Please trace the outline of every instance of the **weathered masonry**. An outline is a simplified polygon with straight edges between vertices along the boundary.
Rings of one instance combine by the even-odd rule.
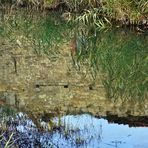
[[[76,69],[74,65],[69,51],[66,44],[56,58],[50,58],[45,55],[38,55],[31,49],[23,49],[16,45],[10,47],[4,43],[0,43],[1,44],[0,51],[0,98],[1,102],[12,105],[25,110],[27,112],[29,112],[35,117],[39,116],[46,113],[56,114],[59,113],[63,114],[70,113],[79,113],[84,112],[91,113],[97,116],[106,116],[106,114],[111,114],[120,116],[124,116],[128,114],[135,116],[148,116],[148,103],[145,101],[136,103],[132,101],[124,101],[119,100],[114,103],[114,102],[106,98],[104,89],[98,75],[98,77],[94,85],[89,69],[84,66],[79,70]]]

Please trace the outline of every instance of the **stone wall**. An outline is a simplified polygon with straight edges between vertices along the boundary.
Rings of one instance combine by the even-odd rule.
[[[30,114],[33,118],[37,118],[43,115],[55,115],[59,113],[63,114],[72,113],[91,113],[97,116],[106,116],[107,114],[111,114],[121,116],[131,115],[136,116],[148,116],[148,104],[146,100],[141,102],[131,101],[123,101],[119,99],[115,102],[105,97],[105,91],[101,83],[99,75],[97,77],[94,84],[94,81],[87,66],[82,66],[79,71],[74,65],[73,62],[68,45],[63,46],[60,52],[57,56],[57,58],[51,58],[44,55],[38,55],[31,49],[25,49],[21,48],[17,45],[8,47],[5,43],[1,43],[0,54],[0,95],[1,105],[6,103],[7,104],[15,106]]]

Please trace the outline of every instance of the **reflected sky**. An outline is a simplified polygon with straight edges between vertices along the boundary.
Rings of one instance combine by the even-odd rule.
[[[58,129],[51,131],[53,132],[41,132],[34,129],[36,129],[34,125],[33,124],[29,118],[27,122],[26,123],[28,124],[23,124],[23,121],[17,128],[18,131],[25,134],[29,136],[29,139],[32,139],[32,140],[31,144],[34,140],[33,139],[38,139],[39,142],[40,140],[41,147],[46,148],[50,147],[51,145],[56,148],[56,147],[65,148],[113,148],[111,147],[120,148],[147,148],[148,146],[148,142],[147,138],[148,136],[148,128],[146,127],[130,127],[127,125],[120,124],[114,123],[110,123],[105,119],[102,118],[100,119],[87,114],[82,114],[84,115],[70,115],[64,116],[59,119],[60,118],[54,118],[53,121],[55,124],[59,124],[59,120],[60,122],[61,128],[56,128]],[[33,125],[30,129],[31,126],[29,125]]]
[[[62,122],[64,122],[72,128],[74,127],[75,129],[79,128],[82,132],[83,133],[81,138],[87,139],[90,136],[94,137],[93,138],[87,146],[88,147],[96,147],[105,148],[110,147],[129,148],[147,148],[148,146],[148,139],[147,141],[148,133],[148,128],[146,127],[130,127],[127,125],[120,124],[108,123],[108,121],[104,119],[98,119],[89,115],[85,114],[83,115],[71,116],[73,115],[66,116],[62,118]]]

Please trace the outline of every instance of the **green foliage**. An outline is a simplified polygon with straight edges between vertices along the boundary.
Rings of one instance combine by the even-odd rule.
[[[89,65],[90,70],[92,71],[92,75],[94,79],[99,75],[106,90],[108,97],[114,99],[118,98],[127,99],[139,99],[146,98],[147,96],[148,83],[147,78],[147,67],[148,61],[146,53],[147,51],[147,44],[146,46],[147,39],[143,36],[139,36],[131,32],[127,36],[125,31],[116,31],[112,31],[102,32],[97,32],[95,36],[89,36],[84,33],[79,33],[79,37],[77,40],[77,53],[75,58],[75,62],[80,66],[85,63]]]
[[[78,0],[65,0],[66,4],[71,12],[80,13],[81,13],[85,10],[90,10],[91,8],[95,8],[99,7],[101,3],[99,2],[101,1],[95,0],[80,0],[82,1]]]
[[[57,57],[59,53],[58,49],[60,43],[64,42],[67,38],[66,33],[64,36],[65,31],[65,28],[68,29],[68,25],[62,20],[58,18],[57,18],[56,14],[49,13],[51,14],[47,16],[42,14],[37,13],[37,12],[30,14],[25,13],[25,11],[17,11],[15,15],[8,15],[8,18],[3,21],[0,25],[0,36],[3,37],[9,41],[9,42],[14,44],[20,48],[24,49],[33,48],[37,54],[42,54],[46,53],[50,58],[55,58]]]
[[[99,0],[50,0],[9,0],[7,1],[1,0],[1,4],[8,3],[19,6],[23,6],[25,5],[29,7],[30,8],[38,8],[42,9],[47,8],[54,8],[52,9],[59,8],[57,7],[61,4],[65,4],[63,6],[63,13],[65,9],[70,12],[72,16],[75,15],[74,19],[75,18],[77,17],[79,18],[83,18],[87,19],[91,22],[91,18],[90,20],[89,19],[90,14],[96,17],[97,18],[97,22],[99,22],[99,27],[102,26],[102,22],[107,24],[113,21],[120,21],[125,24],[127,23],[126,20],[129,23],[134,24],[138,24],[138,21],[141,21],[141,18],[145,20],[147,19],[148,7],[148,2],[145,0],[103,0],[105,1]]]
[[[145,25],[147,18],[148,2],[147,2],[143,0],[139,1],[135,0],[109,0],[101,1],[89,0],[81,1],[71,0],[67,0],[66,3],[68,6],[71,13],[71,21],[76,23],[77,24],[77,28],[80,28],[80,31],[85,29],[85,32],[90,32],[95,34],[96,30],[102,30],[106,28],[109,28],[115,22],[117,22],[122,25],[136,25],[140,23],[140,22],[144,22],[141,24]]]

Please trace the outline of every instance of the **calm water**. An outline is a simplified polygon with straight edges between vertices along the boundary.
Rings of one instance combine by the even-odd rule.
[[[76,147],[83,148],[109,148],[113,147],[118,148],[147,148],[148,146],[148,139],[147,141],[148,133],[148,128],[146,127],[129,127],[128,124],[122,125],[124,124],[110,123],[109,124],[108,120],[101,118],[96,118],[92,116],[87,114],[79,115],[70,115],[64,116],[60,118],[60,128],[59,125],[59,118],[54,118],[53,121],[54,124],[58,126],[55,128],[50,132],[42,132],[38,130],[33,122],[24,115],[21,113],[19,113],[13,122],[11,118],[11,124],[10,126],[9,124],[11,131],[13,127],[14,134],[12,140],[11,138],[12,142],[16,137],[17,140],[14,142],[21,146],[19,147],[26,148],[32,148],[41,147],[45,148],[52,147],[58,148],[56,147],[63,148],[78,148]],[[41,124],[44,126],[45,130],[48,126],[48,124],[42,121]],[[1,146],[4,141],[3,138],[0,142]],[[15,129],[14,127],[14,122],[16,127]],[[19,121],[17,123],[17,121],[19,117]],[[19,139],[17,139],[17,137],[18,135]]]
[[[147,61],[148,53],[148,33],[146,32],[143,34],[138,33],[131,29],[127,28],[122,28],[118,29],[109,29],[105,31],[95,32],[95,34],[89,34],[83,30],[79,30],[77,37],[77,53],[75,58],[75,62],[81,67],[84,63],[89,65],[90,70],[94,79],[98,77],[101,79],[104,86],[106,90],[108,97],[114,100],[117,98],[128,99],[137,99],[141,100],[144,98],[148,99],[148,93],[147,95],[148,90],[147,71],[148,59]],[[101,76],[98,76],[98,73],[101,73]]]
[[[47,111],[51,112],[51,108],[59,106],[60,101],[61,112],[68,112],[77,113],[81,111],[84,113],[88,112],[92,114],[72,115],[63,116],[60,118],[53,118],[54,128],[49,132],[45,131],[51,127],[48,122],[41,121],[41,125],[45,128],[43,132],[36,127],[34,120],[20,113],[14,118],[4,118],[3,115],[8,110],[0,110],[1,115],[0,130],[0,143],[2,148],[6,144],[4,138],[9,139],[12,132],[15,132],[10,141],[17,143],[21,148],[34,148],[38,147],[45,148],[55,147],[64,148],[75,148],[79,147],[90,148],[147,148],[148,146],[148,100],[148,82],[147,78],[148,74],[147,68],[148,62],[148,40],[147,33],[142,34],[126,28],[118,29],[110,29],[102,31],[89,32],[82,28],[78,28],[77,32],[68,25],[56,15],[31,14],[26,15],[22,12],[16,12],[10,16],[4,15],[0,22],[0,43],[1,59],[7,58],[5,63],[0,65],[0,70],[6,73],[0,72],[0,106],[4,105],[8,99],[14,101],[8,101],[15,105],[17,98],[21,98],[30,110],[33,115],[43,113]],[[34,55],[48,55],[49,59],[54,61],[59,60],[66,47],[69,51],[68,55],[73,64],[73,66],[77,72],[73,80],[77,80],[78,73],[85,67],[86,71],[83,75],[91,75],[92,85],[88,87],[89,89],[71,88],[67,85],[58,87],[58,92],[56,87],[43,85],[41,89],[37,84],[35,89],[34,86],[35,80],[27,75],[31,79],[33,79],[33,83],[27,79],[23,81],[24,77],[17,73],[19,69],[18,63],[14,60],[15,73],[10,71],[5,71],[6,65],[12,67],[12,62],[7,61],[15,55],[25,54],[23,56]],[[105,89],[106,99],[99,100],[96,96],[99,95],[95,87],[99,81]],[[16,84],[17,77],[22,85],[29,86],[29,90],[25,88],[17,90],[17,86],[9,87],[5,90],[4,84]],[[74,40],[77,48],[73,55],[73,49],[70,49],[71,40]],[[27,70],[34,69],[26,64],[24,67]],[[94,93],[89,99],[83,99],[89,94],[91,94]],[[52,70],[62,61],[53,64]],[[5,123],[7,126],[7,132],[4,131]],[[70,99],[72,93],[77,95]],[[30,75],[36,73],[29,70]],[[8,74],[7,79],[1,77]],[[100,116],[105,118],[96,118],[95,115]],[[72,110],[69,109],[70,103],[71,105]],[[63,73],[61,71],[60,79]],[[30,60],[26,58],[25,61]],[[36,120],[39,120],[39,116]],[[65,42],[67,46],[65,47]],[[47,105],[49,105],[46,110]]]

